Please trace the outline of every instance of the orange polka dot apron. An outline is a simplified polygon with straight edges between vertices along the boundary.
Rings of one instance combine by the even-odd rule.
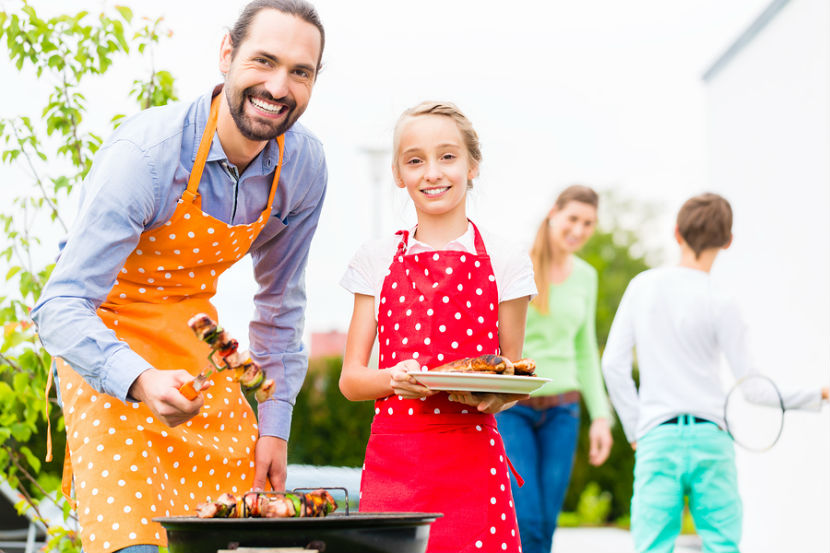
[[[196,504],[226,492],[242,492],[250,489],[254,473],[254,453],[257,436],[256,419],[237,383],[220,373],[213,375],[214,386],[203,394],[205,403],[198,416],[172,429],[160,422],[143,403],[124,403],[92,389],[65,361],[56,361],[67,431],[67,443],[85,553],[105,553],[136,544],[167,545],[164,529],[152,521],[152,517],[193,514]],[[267,221],[277,186],[283,154],[283,137],[278,138],[280,157],[265,210],[252,224],[230,225],[202,212],[198,186],[216,127],[220,94],[212,102],[210,115],[186,189],[169,221],[141,235],[138,245],[126,261],[111,291],[97,312],[107,327],[156,369],[185,369],[195,375],[208,365],[209,346],[197,339],[186,323],[193,314],[204,312],[217,319],[216,311],[209,299],[214,295],[219,275],[244,255]]]
[[[519,535],[509,480],[506,453],[493,416],[479,413],[472,407],[449,401],[447,393],[440,393],[424,399],[408,400],[395,395],[377,400],[362,476],[360,510],[370,512],[396,511],[441,512],[444,516],[431,525],[428,553],[446,553],[520,551]],[[402,238],[382,287],[378,315],[379,367],[386,370],[404,359],[414,358],[426,369],[460,358],[498,353],[498,295],[491,263],[478,230],[474,225],[476,254],[458,251],[435,251],[407,254],[408,231],[400,231]]]

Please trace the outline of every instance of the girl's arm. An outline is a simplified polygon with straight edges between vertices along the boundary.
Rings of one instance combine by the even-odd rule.
[[[346,398],[353,401],[371,400],[396,394],[408,399],[426,396],[434,393],[415,382],[413,378],[406,373],[410,370],[419,370],[419,364],[413,359],[404,360],[388,370],[383,371],[368,367],[369,360],[377,331],[377,324],[374,317],[374,296],[355,294],[353,314],[350,324],[339,385],[341,391]]]

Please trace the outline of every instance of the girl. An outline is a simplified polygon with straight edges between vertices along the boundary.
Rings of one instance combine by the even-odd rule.
[[[451,103],[425,102],[402,113],[394,132],[393,171],[397,186],[408,191],[417,212],[417,227],[364,245],[353,258],[341,284],[355,295],[354,310],[349,330],[340,384],[341,391],[350,401],[375,400],[375,416],[365,458],[360,505],[361,511],[404,511],[444,513],[430,528],[429,553],[519,551],[519,537],[508,476],[507,461],[493,414],[514,404],[519,396],[503,394],[438,394],[416,383],[407,371],[428,369],[459,358],[498,353],[517,360],[522,348],[527,305],[535,290],[529,256],[477,228],[466,216],[466,194],[478,172],[481,156],[477,135],[466,117]],[[367,366],[376,334],[379,342],[379,370]]]
[[[538,294],[533,301],[528,315],[524,355],[536,360],[538,376],[552,379],[530,397],[497,417],[508,454],[527,483],[521,490],[513,483],[523,553],[550,553],[558,515],[568,486],[579,429],[580,395],[584,396],[591,418],[589,461],[595,465],[602,464],[609,455],[612,442],[609,426],[610,412],[602,381],[595,332],[597,273],[589,264],[574,255],[593,234],[597,218],[598,194],[586,186],[571,186],[562,191],[538,231],[531,253]]]

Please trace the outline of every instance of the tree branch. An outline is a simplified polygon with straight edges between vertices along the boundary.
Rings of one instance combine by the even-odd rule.
[[[10,121],[13,132],[16,138],[29,167],[33,177],[41,193],[41,195],[63,228],[64,232],[68,232],[68,228],[61,217],[56,205],[51,200],[48,196],[47,192],[30,156],[23,141],[20,136],[16,125],[14,121]]]

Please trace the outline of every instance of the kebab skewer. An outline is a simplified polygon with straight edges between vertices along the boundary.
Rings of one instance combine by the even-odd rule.
[[[294,518],[323,517],[335,511],[338,505],[329,492],[323,489],[319,489],[306,493],[272,492],[247,492],[239,499],[228,493],[223,494],[214,502],[208,502],[197,505],[196,513],[199,518]]]
[[[231,370],[233,374],[233,379],[241,384],[245,391],[254,390],[257,401],[264,401],[272,395],[274,390],[274,381],[266,378],[259,364],[252,360],[248,352],[238,352],[238,342],[229,336],[225,330],[219,327],[208,315],[201,313],[191,318],[188,324],[198,338],[212,347],[208,359],[212,366],[204,370],[191,381],[181,386],[179,390],[188,399],[193,400],[204,387],[213,373],[218,371]],[[214,359],[218,356],[219,360]]]

